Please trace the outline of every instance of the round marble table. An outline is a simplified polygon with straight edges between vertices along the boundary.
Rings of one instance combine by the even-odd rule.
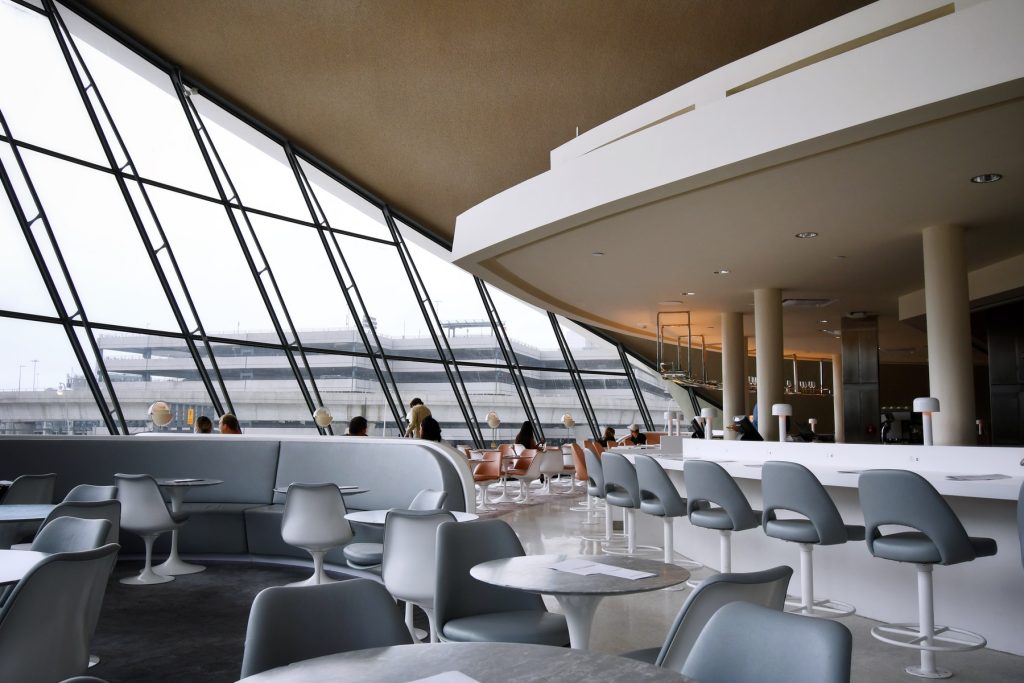
[[[50,504],[14,504],[12,505],[0,505],[0,522],[17,522],[40,521],[44,520],[56,505]]]
[[[210,486],[222,484],[223,480],[200,478],[192,478],[170,479],[162,478],[156,480],[159,487],[165,491],[170,499],[172,512],[180,512],[186,495],[191,488]],[[205,570],[205,566],[189,563],[180,559],[178,548],[178,529],[173,529],[170,552],[166,560],[153,568],[153,572],[162,576],[173,576],[197,573]]]
[[[391,510],[383,509],[376,510],[354,511],[346,514],[344,518],[350,521],[372,525],[378,525],[383,526],[386,521],[386,515]],[[459,511],[447,511],[454,516],[456,522],[472,521],[478,519],[478,514]]]
[[[494,560],[477,565],[470,570],[471,576],[481,581],[504,587],[554,596],[562,608],[569,630],[571,648],[587,650],[594,614],[602,598],[608,595],[620,595],[658,590],[685,582],[690,576],[690,572],[681,567],[646,558],[606,555],[580,556],[558,555],[533,555]],[[568,560],[578,560],[651,573],[655,576],[635,580],[602,574],[581,575],[552,569],[552,565]]]
[[[426,645],[407,645],[361,650],[315,658],[272,669],[243,679],[244,683],[318,683],[358,681],[362,683],[405,683],[448,672],[459,672],[481,683],[531,683],[537,681],[586,681],[590,683],[696,683],[678,673],[642,662],[616,656],[548,646],[505,643],[442,643]]]
[[[369,489],[354,485],[337,485],[342,496],[354,495],[368,492]],[[276,487],[272,490],[276,493],[288,495],[288,486],[282,486],[280,487]]]
[[[37,564],[49,555],[46,553],[27,550],[0,550],[0,584],[17,583]]]

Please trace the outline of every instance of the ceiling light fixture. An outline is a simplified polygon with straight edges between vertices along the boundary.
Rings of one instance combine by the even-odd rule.
[[[714,270],[714,274],[719,275],[725,275],[730,274],[731,271],[727,269],[723,269],[715,271]]]
[[[987,173],[983,174],[977,175],[970,179],[971,182],[977,184],[983,184],[996,182],[1002,179],[1002,174],[996,173]]]
[[[592,256],[598,257],[600,256],[604,256],[606,252],[600,251],[594,251],[593,253],[592,251]]]
[[[665,300],[657,302],[660,305],[681,305],[684,303],[683,302],[676,300]]]
[[[799,239],[806,239],[813,238],[817,237],[819,233],[812,231],[805,231],[801,232],[795,233],[795,237]]]
[[[679,293],[683,296],[694,296],[695,294],[695,292],[689,291],[685,292],[681,292]]]
[[[822,320],[818,320],[818,323],[823,324],[825,324],[829,322],[829,321],[825,319],[820,319]]]

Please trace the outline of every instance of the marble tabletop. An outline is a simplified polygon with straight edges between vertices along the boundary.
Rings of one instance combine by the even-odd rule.
[[[358,681],[362,683],[406,683],[442,673],[457,671],[481,683],[531,683],[537,681],[587,681],[591,683],[619,683],[624,680],[639,683],[695,683],[690,679],[672,671],[641,662],[611,655],[548,646],[505,643],[442,643],[425,645],[407,645],[360,650],[311,659],[274,669],[243,679],[245,683],[315,683]]]
[[[0,505],[0,521],[7,522],[30,521],[40,521],[46,518],[55,506],[51,504],[15,504],[13,505]]]
[[[218,485],[224,483],[223,480],[204,478],[181,478],[177,479],[171,478],[160,478],[156,480],[158,485],[164,488],[179,487],[194,487]]]
[[[49,555],[46,553],[27,550],[0,550],[0,584],[17,583],[39,562]]]
[[[350,521],[373,525],[384,525],[386,521],[386,515],[390,510],[384,509],[374,510],[354,511],[346,514],[345,518]],[[478,519],[478,514],[459,511],[447,511],[454,516],[456,522],[472,521]]]
[[[369,492],[369,489],[354,485],[337,485],[342,496],[353,495]],[[280,486],[273,489],[274,493],[284,494],[288,494],[288,486]]]
[[[611,595],[653,591],[682,583],[689,579],[690,573],[684,568],[645,558],[610,555],[597,555],[579,556],[550,554],[552,555],[532,555],[495,560],[476,565],[469,572],[474,578],[492,584],[532,592],[554,595]],[[655,573],[653,577],[634,580],[601,574],[581,575],[554,570],[549,566],[565,560],[581,560],[641,571]]]

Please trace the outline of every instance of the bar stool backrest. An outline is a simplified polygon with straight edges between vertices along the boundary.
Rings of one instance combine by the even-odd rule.
[[[691,515],[694,510],[705,509],[711,504],[721,507],[730,519],[734,531],[746,530],[759,526],[759,521],[755,515],[746,497],[733,479],[722,466],[712,461],[688,460],[684,466],[684,478],[687,494],[687,514]]]
[[[602,462],[598,455],[588,448],[585,453],[585,459],[588,485],[587,488],[589,495],[601,498],[605,498],[605,482],[603,474],[603,467]]]
[[[602,464],[605,482],[605,493],[625,493],[633,502],[633,508],[639,508],[641,500],[640,491],[636,470],[631,462],[620,454],[606,451],[602,458]]]
[[[858,481],[860,504],[864,515],[867,546],[874,555],[873,542],[883,535],[878,529],[884,525],[898,525],[912,528],[926,535],[939,551],[942,566],[975,560],[977,555],[961,522],[947,502],[930,483],[917,473],[904,470],[869,470],[861,474]]]
[[[680,496],[676,488],[662,466],[650,456],[644,455],[635,455],[635,470],[640,490],[641,500],[656,500],[663,508],[667,517],[683,516],[687,514],[686,500]]]
[[[817,534],[821,545],[846,543],[849,537],[838,509],[820,482],[810,470],[798,463],[781,461],[770,461],[765,463],[762,472],[762,490],[763,502],[762,527],[776,518],[775,510],[796,512],[809,520]]]
[[[48,474],[36,474],[22,475],[14,479],[3,499],[3,504],[7,505],[24,504],[49,504],[53,502],[53,494],[57,474],[52,473]]]

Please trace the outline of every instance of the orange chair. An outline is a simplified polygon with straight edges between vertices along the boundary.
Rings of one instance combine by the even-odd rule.
[[[501,479],[501,455],[499,451],[488,451],[483,454],[483,461],[476,465],[473,474],[475,483],[480,493],[480,503],[478,510],[485,511],[494,510],[487,499],[487,492],[490,484]]]
[[[574,481],[581,481],[584,485],[585,491],[589,478],[584,451],[577,443],[571,444],[573,460],[575,466]],[[591,496],[587,495],[585,505],[574,505],[570,507],[570,511],[579,511],[588,512],[586,525],[596,523],[592,521],[593,513],[598,512],[599,508],[594,504],[594,500]]]

